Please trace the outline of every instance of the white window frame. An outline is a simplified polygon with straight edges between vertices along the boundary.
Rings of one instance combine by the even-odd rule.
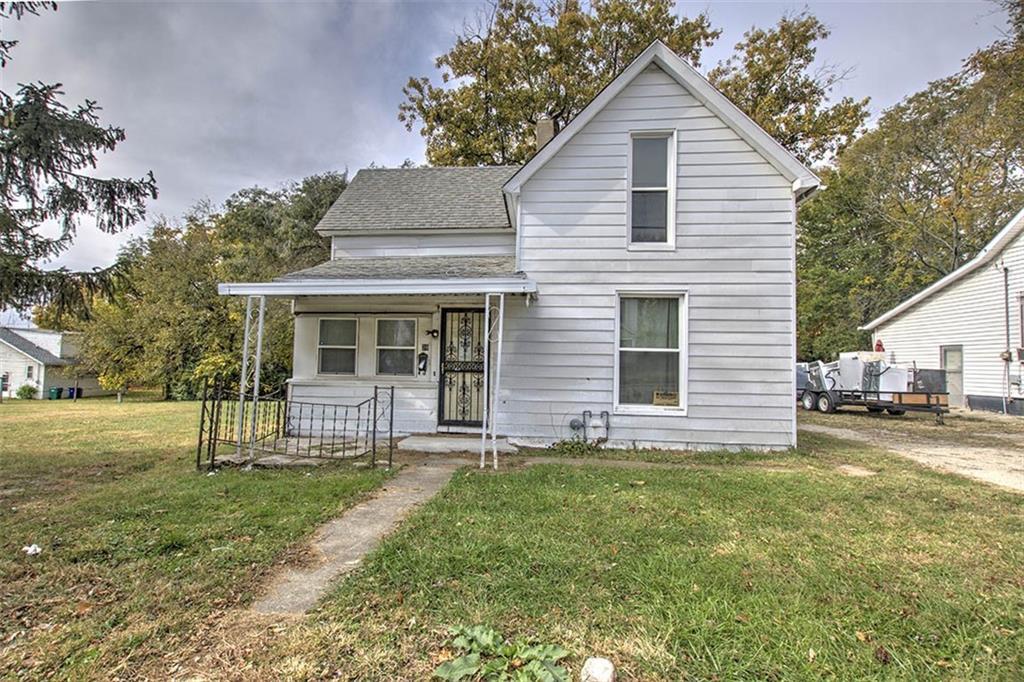
[[[26,381],[34,380],[34,366],[30,363],[26,363]]]
[[[688,290],[675,288],[669,289],[655,288],[617,290],[615,304],[613,393],[613,414],[662,416],[666,414],[685,416],[688,408],[688,312],[689,294]],[[677,299],[679,319],[678,323],[679,385],[679,406],[670,406],[621,404],[619,398],[620,376],[621,325],[621,302],[623,298],[664,298]],[[630,348],[626,351],[646,351],[669,352],[665,349]]]
[[[317,340],[316,375],[327,377],[356,377],[359,373],[359,335],[360,329],[359,318],[355,316],[321,316],[317,318],[317,326],[316,330]],[[324,345],[320,343],[322,322],[332,320],[350,320],[355,322],[355,344],[350,346],[348,345]],[[353,372],[349,373],[339,372],[321,372],[321,350],[325,348],[332,349],[352,349],[354,352],[354,363]]]
[[[375,315],[373,319],[374,331],[374,376],[387,377],[416,378],[418,374],[417,363],[419,344],[419,321],[415,316],[401,315]],[[384,320],[393,320],[412,321],[414,328],[414,340],[412,346],[379,346],[379,322]],[[381,374],[379,368],[379,350],[409,350],[413,350],[413,365],[411,374]]]
[[[626,185],[626,237],[627,251],[676,251],[676,184],[678,151],[677,134],[676,129],[658,129],[656,130],[634,130],[629,132],[626,165],[627,180]],[[666,191],[666,242],[632,242],[632,199],[634,191]],[[633,187],[633,141],[639,138],[667,138],[666,161],[666,187]]]

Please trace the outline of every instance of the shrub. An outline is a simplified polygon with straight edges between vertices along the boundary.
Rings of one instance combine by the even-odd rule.
[[[22,384],[17,390],[15,394],[18,399],[26,400],[30,400],[36,397],[38,390],[36,387],[28,384]]]
[[[434,676],[447,681],[468,680],[484,680],[488,681],[511,680],[526,682],[569,682],[567,669],[556,663],[570,653],[559,645],[545,644],[530,644],[522,640],[511,642],[504,640],[496,630],[484,625],[476,625],[471,627],[459,626],[450,629],[453,635],[452,646],[460,651],[461,655],[440,665],[434,672]]]

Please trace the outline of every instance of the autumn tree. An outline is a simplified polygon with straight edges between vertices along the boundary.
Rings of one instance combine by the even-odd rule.
[[[709,72],[709,80],[735,104],[785,147],[805,163],[810,164],[829,159],[854,139],[868,115],[868,99],[856,100],[847,96],[832,104],[829,100],[830,92],[846,77],[847,73],[831,65],[815,66],[817,43],[827,38],[831,31],[812,14],[805,12],[797,15],[785,16],[771,29],[752,28],[735,47],[735,55]]]
[[[407,100],[399,107],[399,118],[410,131],[418,127],[427,141],[426,158],[431,165],[496,165],[521,163],[534,152],[534,125],[540,116],[549,116],[559,131],[627,64],[657,37],[678,54],[698,65],[702,50],[719,35],[704,12],[691,19],[677,16],[671,0],[594,0],[585,8],[576,0],[564,0],[541,5],[525,0],[497,0],[474,24],[466,26],[452,48],[436,60],[440,83],[425,77],[411,78],[403,90]]]
[[[90,100],[70,107],[61,101],[63,92],[61,83],[18,84],[15,92],[0,91],[0,308],[26,309],[42,302],[52,302],[58,309],[85,311],[88,298],[97,293],[112,293],[117,274],[116,267],[85,272],[71,272],[64,268],[45,269],[43,265],[71,247],[82,217],[90,216],[101,231],[113,233],[122,231],[145,217],[145,202],[158,196],[152,171],[139,179],[98,177],[92,173],[100,154],[113,151],[125,138],[125,130],[100,123],[98,103]],[[56,3],[0,3],[0,21],[13,21],[57,7]],[[0,40],[0,68],[7,69],[18,41]],[[39,231],[44,224],[56,224],[59,233],[52,238]]]
[[[400,105],[399,118],[410,131],[418,128],[427,141],[427,160],[434,165],[492,165],[524,162],[535,150],[534,129],[540,115],[552,118],[556,131],[564,127],[586,104],[653,40],[658,39],[696,67],[700,65],[701,52],[720,36],[704,12],[693,18],[679,18],[668,0],[601,0],[582,7],[579,2],[552,2],[543,7],[524,0],[499,0],[475,25],[466,28],[449,51],[436,60],[441,82],[436,83],[427,78],[411,78],[404,90],[406,101]],[[736,47],[737,55],[713,69],[709,78],[749,115],[807,163],[827,159],[850,140],[867,116],[866,100],[843,99],[833,104],[828,98],[845,74],[834,68],[815,66],[816,44],[829,36],[826,27],[807,13],[784,18],[771,30],[752,29]]]
[[[1024,11],[1020,2],[1006,2],[1011,25],[1004,38],[972,55],[958,73],[934,82],[882,113],[876,126],[846,148],[823,178],[827,188],[800,209],[798,258],[799,294],[798,336],[802,357],[828,357],[866,343],[867,335],[856,328],[969,261],[1024,204]]]
[[[148,236],[131,241],[118,258],[126,279],[125,285],[117,287],[112,300],[94,303],[90,320],[77,323],[85,333],[83,347],[86,362],[107,388],[118,389],[128,386],[162,386],[166,397],[192,397],[203,378],[239,371],[244,301],[218,295],[217,284],[226,281],[264,281],[329,259],[329,243],[313,229],[347,184],[345,174],[328,173],[307,178],[278,191],[255,187],[236,192],[220,208],[200,203],[178,225],[162,222],[155,225]],[[266,312],[263,374],[265,387],[280,386],[290,374],[292,347],[292,317],[287,303],[271,298]]]

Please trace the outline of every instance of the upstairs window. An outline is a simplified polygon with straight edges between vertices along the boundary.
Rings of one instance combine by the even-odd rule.
[[[628,228],[630,247],[671,248],[674,244],[674,212],[672,208],[674,201],[674,134],[670,132],[647,132],[631,134],[630,160],[628,177],[629,193]]]
[[[357,323],[356,319],[347,319],[329,318],[319,320],[318,355],[318,374],[347,375],[356,375]]]
[[[416,371],[416,319],[378,319],[376,337],[377,361],[377,374],[393,376],[414,376]]]

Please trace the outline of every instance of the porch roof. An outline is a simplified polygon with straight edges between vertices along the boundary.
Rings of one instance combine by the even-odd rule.
[[[312,295],[379,294],[520,293],[537,292],[537,284],[515,269],[515,259],[511,256],[404,256],[389,257],[337,259],[303,270],[287,274],[270,282],[260,283],[225,283],[218,286],[222,295],[258,295],[281,296]]]

